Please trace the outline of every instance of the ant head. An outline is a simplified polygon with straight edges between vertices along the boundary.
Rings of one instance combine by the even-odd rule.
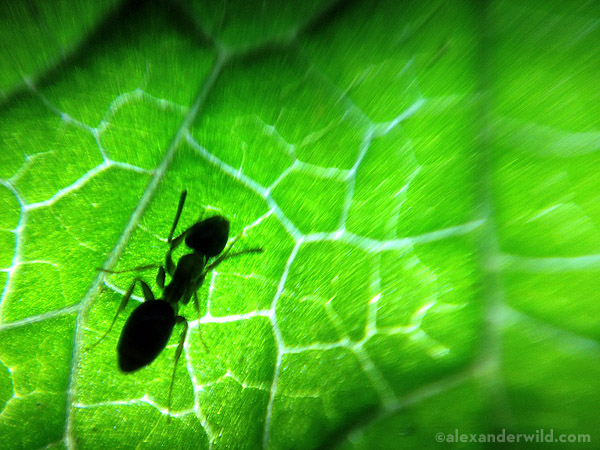
[[[221,216],[213,216],[197,223],[190,228],[185,238],[185,244],[190,248],[203,254],[209,258],[219,255],[224,249],[227,243],[229,232],[229,221]]]

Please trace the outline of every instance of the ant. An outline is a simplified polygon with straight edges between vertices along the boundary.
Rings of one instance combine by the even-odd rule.
[[[156,282],[163,292],[162,298],[156,299],[148,284],[140,278],[136,277],[124,296],[113,320],[105,334],[87,350],[94,347],[108,335],[115,323],[119,314],[124,310],[134,290],[136,283],[140,283],[145,300],[131,313],[124,326],[117,345],[119,369],[123,372],[128,373],[136,371],[152,363],[167,345],[176,324],[183,324],[183,328],[176,351],[168,398],[168,408],[170,409],[173,385],[177,364],[181,355],[188,329],[188,321],[182,316],[178,315],[178,304],[187,305],[193,295],[195,308],[200,318],[200,310],[197,291],[202,285],[207,274],[225,260],[237,256],[250,253],[261,253],[263,248],[253,248],[229,254],[231,249],[240,236],[236,236],[229,247],[223,254],[207,265],[210,259],[218,256],[225,249],[229,234],[229,221],[221,216],[214,216],[197,222],[174,239],[172,238],[180,217],[188,191],[184,190],[181,194],[175,218],[167,240],[169,247],[165,260],[165,266],[148,265],[120,271],[114,271],[100,268],[96,270],[113,274],[134,271],[140,271],[158,267]],[[175,265],[172,258],[172,252],[183,242],[191,249],[191,253],[184,254]],[[171,277],[171,281],[165,286],[165,273]],[[206,345],[202,339],[203,345],[208,353]]]

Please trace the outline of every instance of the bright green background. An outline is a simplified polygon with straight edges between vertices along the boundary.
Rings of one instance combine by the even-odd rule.
[[[5,2],[0,8],[0,434],[2,448],[149,448],[276,449],[599,448],[600,176],[600,3],[579,1],[333,2],[151,2],[147,4],[57,1]],[[263,247],[264,253],[227,261],[208,277],[200,292],[202,307],[200,324],[191,305],[182,309],[191,326],[176,377],[172,410],[167,410],[167,394],[178,328],[169,346],[151,366],[127,376],[117,369],[115,347],[123,322],[138,302],[132,301],[105,341],[88,350],[106,329],[134,274],[103,276],[95,267],[124,268],[161,262],[180,191],[189,191],[179,230],[208,214],[221,213],[232,221],[232,236],[244,232],[236,248]],[[591,444],[438,444],[435,433],[532,433],[543,428],[546,432],[590,434]],[[159,297],[152,270],[142,275]]]

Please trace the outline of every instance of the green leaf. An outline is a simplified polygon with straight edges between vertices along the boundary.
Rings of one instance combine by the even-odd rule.
[[[600,363],[597,293],[600,287],[600,178],[599,3],[547,1],[429,2],[364,1],[278,2],[47,2],[35,1],[1,5],[0,102],[0,430],[3,448],[383,449],[398,448],[532,448],[528,441],[488,444],[492,436],[553,434],[555,449],[593,448],[600,418],[596,404]],[[212,214],[228,217],[237,250],[260,247],[265,252],[229,259],[209,274],[199,291],[200,317],[192,304],[179,307],[190,326],[175,374],[171,408],[167,398],[181,327],[177,326],[165,351],[148,367],[127,375],[118,370],[115,350],[123,324],[142,298],[139,288],[102,342],[126,290],[139,275],[160,299],[154,270],[108,274],[96,268],[119,270],[163,263],[179,196],[185,188],[188,194],[177,232]],[[176,261],[187,251],[182,245],[173,255]]]
[[[57,0],[50,2],[33,1],[21,2],[4,2],[0,6],[0,34],[3,45],[0,49],[0,59],[2,66],[0,73],[0,98],[5,96],[50,71],[70,53],[76,51],[83,41],[89,37],[99,22],[114,11],[117,2],[113,0],[104,0],[92,2],[74,2],[67,0]]]

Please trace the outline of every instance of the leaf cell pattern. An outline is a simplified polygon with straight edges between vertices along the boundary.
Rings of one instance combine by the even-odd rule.
[[[7,98],[3,111],[5,154],[0,170],[2,241],[12,254],[2,256],[0,313],[0,429],[20,448],[96,448],[100,445],[193,448],[367,448],[374,442],[394,442],[398,435],[412,436],[417,420],[425,430],[453,425],[434,404],[454,405],[467,395],[475,400],[455,410],[462,426],[482,426],[471,421],[484,406],[494,411],[497,424],[510,424],[528,408],[515,399],[515,387],[540,376],[501,368],[523,365],[529,351],[557,352],[550,344],[530,344],[523,353],[505,354],[537,331],[566,345],[572,368],[580,367],[585,354],[598,352],[597,333],[577,317],[557,322],[560,304],[547,314],[523,303],[518,295],[536,281],[543,302],[546,276],[598,269],[598,255],[564,255],[560,243],[552,247],[559,256],[544,256],[515,244],[513,208],[500,189],[503,160],[494,150],[536,137],[544,142],[535,158],[563,158],[562,147],[576,140],[575,158],[593,158],[594,130],[580,136],[559,134],[552,125],[522,125],[527,119],[487,108],[491,103],[472,81],[477,78],[477,8],[419,7],[417,2],[402,10],[381,2],[367,21],[362,20],[373,6],[353,1],[310,5],[292,17],[284,11],[264,34],[255,31],[269,22],[268,8],[238,31],[230,25],[249,19],[239,9],[229,17],[178,5],[169,14],[161,5],[141,6],[131,27],[117,13],[105,26],[122,25],[117,35],[84,43],[94,56],[76,55],[47,78],[23,75],[24,89]],[[161,262],[177,196],[184,187],[191,193],[182,222],[193,223],[192,211],[228,214],[241,245],[263,245],[266,254],[228,262],[211,274],[201,292],[206,301],[200,318],[191,321],[183,359],[177,371],[173,409],[166,409],[166,392],[176,337],[155,363],[134,376],[119,375],[113,360],[116,332],[90,353],[86,350],[106,328],[132,278],[131,274],[106,277],[94,267],[124,268]],[[530,213],[529,222],[545,216],[570,229],[557,214],[586,219],[589,210],[568,202]],[[53,422],[53,430],[42,436],[22,436],[11,422],[37,408],[54,410],[27,417],[27,427]],[[502,20],[504,4],[486,7],[483,20]],[[419,39],[437,26],[448,30],[443,40]],[[348,46],[349,30],[357,30],[363,39],[361,46]],[[589,223],[577,228],[584,240],[596,228]],[[496,122],[496,137],[478,132]],[[389,23],[405,24],[389,35]],[[483,71],[494,70],[489,59],[484,58]],[[183,432],[168,432],[172,420]],[[548,370],[557,373],[561,357]],[[543,230],[541,240],[556,236]],[[205,353],[200,332],[211,351]]]

